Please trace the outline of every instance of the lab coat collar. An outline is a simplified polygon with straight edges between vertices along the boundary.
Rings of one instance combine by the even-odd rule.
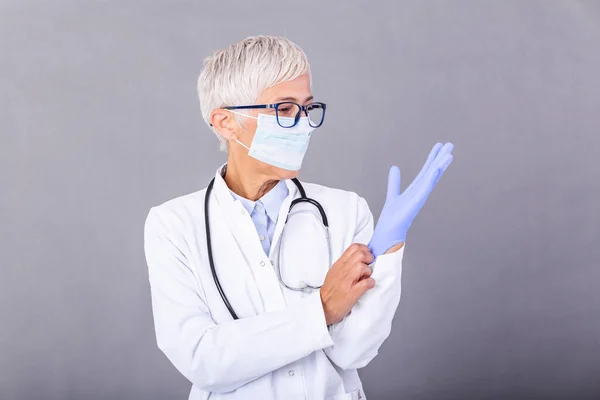
[[[281,209],[282,204],[287,197],[289,191],[285,182],[279,181],[275,187],[274,187],[260,199],[264,206],[268,216],[273,222],[277,222],[279,213]]]
[[[217,197],[219,204],[225,207],[243,207],[245,208],[241,201],[233,197],[230,190],[222,177],[228,164],[224,163],[217,171],[215,175],[214,190],[215,196]],[[285,185],[287,188],[287,195],[279,207],[275,212],[279,214],[280,218],[284,207],[286,211],[291,201],[298,195],[298,190],[295,184],[290,180],[284,180]],[[287,211],[284,213],[287,217]],[[275,222],[277,220],[272,218]],[[269,214],[270,218],[271,214]]]
[[[284,181],[279,181],[272,189],[259,199],[259,200],[263,205],[266,212],[271,221],[276,222],[283,202],[286,198],[289,192],[288,188]],[[234,198],[240,201],[249,214],[253,213],[255,208],[256,202],[245,198],[237,194],[230,190],[231,193]]]
[[[229,190],[223,178],[223,173],[225,170],[227,164],[223,164],[217,171],[215,175],[214,183],[213,190],[214,188],[214,193],[220,205],[227,207],[233,207],[237,203],[241,203],[230,195]]]

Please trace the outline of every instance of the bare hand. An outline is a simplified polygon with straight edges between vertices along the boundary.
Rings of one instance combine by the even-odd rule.
[[[366,291],[374,287],[375,281],[371,278],[372,270],[368,265],[375,259],[366,245],[356,243],[349,246],[337,262],[335,262],[327,274],[324,282],[320,290],[321,299],[325,314],[327,325],[331,325],[343,319]]]

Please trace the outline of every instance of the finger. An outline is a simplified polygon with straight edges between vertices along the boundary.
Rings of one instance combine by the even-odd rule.
[[[448,142],[442,147],[431,164],[428,171],[426,173],[434,169],[440,169],[440,168],[444,171],[452,160],[452,156],[451,153],[454,147],[453,143]],[[448,157],[451,159],[448,161]]]
[[[388,201],[400,195],[401,179],[401,175],[399,167],[393,165],[390,169],[388,176],[388,186],[387,190],[386,201]]]
[[[421,179],[422,177],[426,172],[436,157],[442,147],[442,143],[439,142],[434,145],[427,158],[425,163],[422,168],[413,181],[417,181]]]
[[[448,153],[440,162],[440,169],[442,169],[442,171],[445,171],[448,166],[449,166],[453,159],[453,155],[450,153]]]
[[[450,154],[445,154],[439,162],[436,162],[437,165],[432,168],[416,190],[417,190],[414,200],[418,202],[424,203],[424,202],[431,192],[439,180],[441,176],[453,159],[453,156]]]
[[[435,160],[431,163],[433,164],[442,157],[446,154],[450,154],[454,148],[454,147],[453,143],[449,142],[445,142],[442,146],[434,159]]]
[[[452,161],[453,157],[451,153],[446,153],[437,159],[432,167],[432,170],[437,170],[438,172],[437,178],[439,179],[439,178],[447,168]],[[434,183],[438,181],[436,179]]]
[[[450,154],[452,151],[454,147],[453,143],[449,142],[445,143],[438,154],[438,158],[446,154]]]
[[[365,252],[365,250],[358,251],[352,254],[347,261],[348,264],[356,264],[358,263],[369,264],[374,261],[374,257],[368,248]]]
[[[453,159],[453,155],[447,153],[442,156],[440,160],[436,160],[435,165],[433,165],[425,176],[414,189],[411,195],[410,200],[409,207],[417,210],[417,214],[424,205],[436,184]]]
[[[360,243],[353,243],[347,248],[340,258],[340,261],[345,262],[347,262],[355,253],[363,251],[369,252],[369,250],[368,246]]]
[[[352,269],[348,272],[348,278],[352,280],[354,282],[356,282],[362,279],[365,274],[369,274],[368,275],[369,278],[372,272],[373,271],[369,272],[366,270],[371,270],[371,269],[367,264],[363,263],[357,263],[352,265]]]
[[[443,174],[451,163],[453,159],[453,157],[451,154],[447,154],[441,162],[441,164],[439,168],[439,171],[433,183],[434,187],[437,183],[439,179]]]
[[[366,249],[361,250],[360,253],[362,257],[361,257],[359,261],[367,264],[371,264],[374,260],[375,259],[374,256],[371,251],[367,246]]]
[[[443,155],[452,150],[453,146],[450,142],[443,145],[441,143],[437,143],[432,150],[425,164],[419,173],[412,182],[409,186],[406,191],[409,192],[415,189],[419,184],[425,175],[433,168],[436,163]]]
[[[362,267],[360,275],[358,279],[358,280],[362,280],[363,279],[368,278],[372,275],[373,271],[373,270],[370,266],[366,265]]]
[[[445,157],[450,154],[450,156],[454,147],[455,146],[451,143],[449,142],[444,144],[444,145],[440,150],[436,158],[432,164],[432,166],[439,167],[440,163],[441,160]]]
[[[354,285],[352,289],[353,297],[355,302],[367,291],[375,287],[375,281],[373,278],[369,277],[369,278],[361,280]]]

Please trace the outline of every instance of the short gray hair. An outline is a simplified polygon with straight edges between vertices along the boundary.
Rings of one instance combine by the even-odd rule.
[[[257,101],[263,91],[280,83],[291,80],[305,74],[310,74],[310,68],[307,57],[302,49],[287,38],[270,36],[252,36],[217,52],[205,59],[203,67],[197,82],[197,87],[202,115],[206,123],[210,126],[210,115],[213,110],[226,106],[252,104]],[[227,151],[228,144],[227,140],[218,134],[215,128],[211,127],[219,140],[221,151]],[[243,125],[242,117],[236,116],[237,121]]]

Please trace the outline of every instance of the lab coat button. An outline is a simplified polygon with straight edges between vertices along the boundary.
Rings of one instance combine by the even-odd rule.
[[[261,267],[263,267],[267,264],[263,261],[261,261],[260,264]]]
[[[294,370],[291,370],[288,372],[289,376],[294,376],[295,374]]]
[[[241,210],[241,215],[245,215],[246,214],[244,210]]]

